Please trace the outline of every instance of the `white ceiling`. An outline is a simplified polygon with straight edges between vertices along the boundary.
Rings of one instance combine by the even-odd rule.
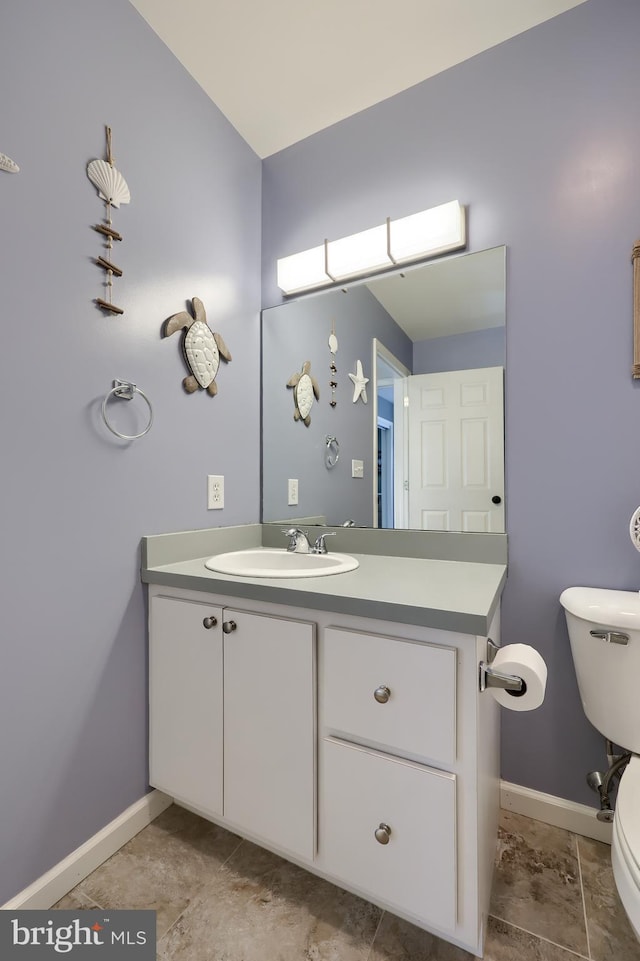
[[[443,259],[409,270],[380,277],[367,282],[367,287],[413,342],[438,337],[505,326],[505,250],[503,246],[487,250]]]
[[[587,0],[130,0],[135,7],[260,157],[265,157],[581,3]]]

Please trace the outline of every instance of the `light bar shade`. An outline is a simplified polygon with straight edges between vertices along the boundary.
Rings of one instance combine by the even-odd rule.
[[[330,243],[327,250],[328,274],[337,281],[393,266],[393,262],[388,253],[388,232],[385,224]]]
[[[389,246],[392,258],[398,263],[418,259],[465,247],[466,241],[464,209],[457,201],[453,201],[392,222],[389,227]]]
[[[277,285],[286,293],[292,293],[328,284],[332,282],[325,269],[325,244],[293,255],[277,260]]]
[[[373,274],[399,264],[404,264],[466,247],[465,209],[457,200],[395,221],[387,220],[386,224],[337,240],[277,260],[277,284],[286,295],[326,286],[364,275]]]

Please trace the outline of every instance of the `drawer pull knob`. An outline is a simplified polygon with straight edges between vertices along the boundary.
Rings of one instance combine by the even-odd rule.
[[[391,695],[390,689],[386,686],[380,686],[374,690],[374,697],[377,702],[382,704],[387,703]]]
[[[381,822],[378,828],[374,832],[376,840],[381,844],[385,845],[389,843],[390,837],[392,832],[390,827],[386,823]]]
[[[233,632],[237,629],[237,625],[235,621],[232,620],[223,622],[223,631],[225,634],[229,634]]]
[[[208,616],[203,619],[203,626],[207,629],[211,629],[217,625],[217,617],[213,616]]]

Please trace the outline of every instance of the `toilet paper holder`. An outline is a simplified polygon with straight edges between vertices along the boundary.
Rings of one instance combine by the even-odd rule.
[[[490,687],[504,689],[515,696],[522,696],[526,691],[526,684],[521,677],[496,670],[490,666],[500,649],[491,638],[487,638],[487,661],[481,661],[479,665],[479,688],[481,692]]]

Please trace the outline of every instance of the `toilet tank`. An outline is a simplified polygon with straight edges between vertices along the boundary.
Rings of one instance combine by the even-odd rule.
[[[619,746],[635,753],[640,753],[640,593],[581,587],[570,587],[561,594],[560,601],[565,610],[572,654],[583,708],[588,719],[603,735]]]

